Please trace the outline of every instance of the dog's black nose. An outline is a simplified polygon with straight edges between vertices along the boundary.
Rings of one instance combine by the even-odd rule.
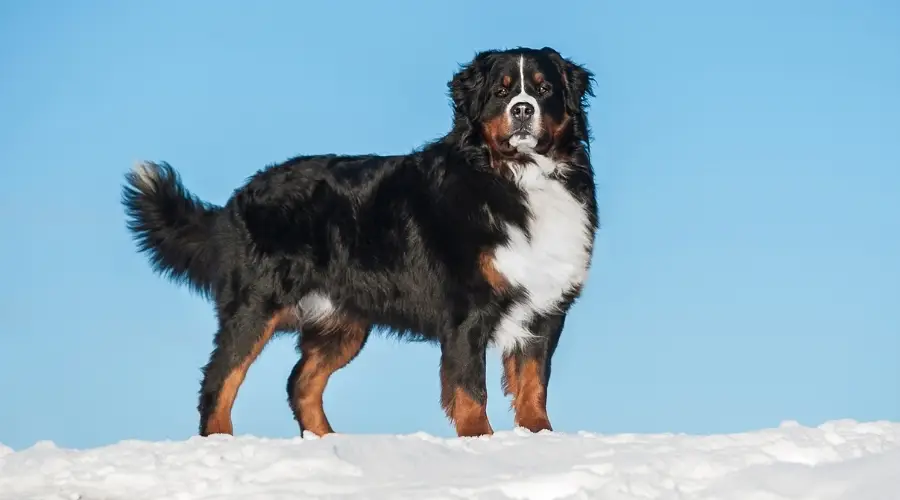
[[[519,120],[525,120],[529,119],[533,116],[534,112],[534,107],[529,103],[525,102],[521,102],[516,104],[512,107],[511,112],[513,118]]]

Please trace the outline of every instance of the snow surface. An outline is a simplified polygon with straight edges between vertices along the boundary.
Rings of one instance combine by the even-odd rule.
[[[269,439],[246,436],[216,436],[173,442],[124,441],[114,445],[86,450],[62,449],[47,441],[17,452],[0,445],[0,499],[17,500],[270,499],[352,498],[357,499],[656,499],[778,500],[787,499],[832,500],[900,500],[900,423],[835,421],[808,428],[789,421],[775,429],[728,435],[624,434],[616,435],[544,433],[533,435],[520,429],[500,432],[489,438],[444,439],[425,435],[332,435],[321,438]]]

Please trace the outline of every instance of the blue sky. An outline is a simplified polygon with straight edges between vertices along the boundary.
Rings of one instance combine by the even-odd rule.
[[[169,160],[196,194],[219,204],[256,169],[296,154],[326,152],[403,153],[447,131],[450,121],[445,81],[478,50],[522,45],[554,47],[597,73],[597,97],[592,100],[593,153],[603,225],[587,290],[573,311],[555,359],[548,409],[557,431],[728,433],[775,425],[789,418],[808,425],[839,418],[900,420],[900,46],[900,4],[890,1],[624,2],[392,2],[211,2],[67,2],[46,0],[0,3],[0,277],[0,442],[18,449],[43,439],[78,448],[130,439],[183,439],[197,432],[196,395],[216,326],[211,306],[200,298],[154,275],[129,238],[119,200],[122,177],[136,159]],[[352,365],[332,377],[325,405],[335,429],[350,433],[453,433],[439,408],[438,348],[375,338]],[[292,338],[274,341],[250,371],[233,415],[238,433],[277,437],[297,435],[283,388],[296,357]],[[512,419],[499,388],[499,361],[493,352],[489,361],[489,413],[496,429],[508,429]]]

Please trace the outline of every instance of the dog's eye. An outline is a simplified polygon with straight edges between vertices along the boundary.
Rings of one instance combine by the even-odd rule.
[[[500,87],[495,90],[495,95],[498,97],[504,97],[509,94],[509,90],[504,87]]]
[[[552,90],[552,86],[550,83],[546,82],[542,82],[539,87],[539,92],[542,96],[548,93]]]

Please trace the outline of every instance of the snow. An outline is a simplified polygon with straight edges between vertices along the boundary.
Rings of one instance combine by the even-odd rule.
[[[215,436],[163,442],[124,441],[108,446],[84,450],[63,449],[46,440],[19,452],[0,445],[0,500],[133,500],[156,499],[189,500],[358,498],[369,499],[559,499],[762,500],[805,499],[900,500],[900,423],[841,420],[809,428],[790,421],[777,428],[723,435],[550,433],[530,434],[520,428],[481,438],[438,438],[422,433],[407,435],[367,435],[335,434],[319,438],[269,439],[250,436]]]

